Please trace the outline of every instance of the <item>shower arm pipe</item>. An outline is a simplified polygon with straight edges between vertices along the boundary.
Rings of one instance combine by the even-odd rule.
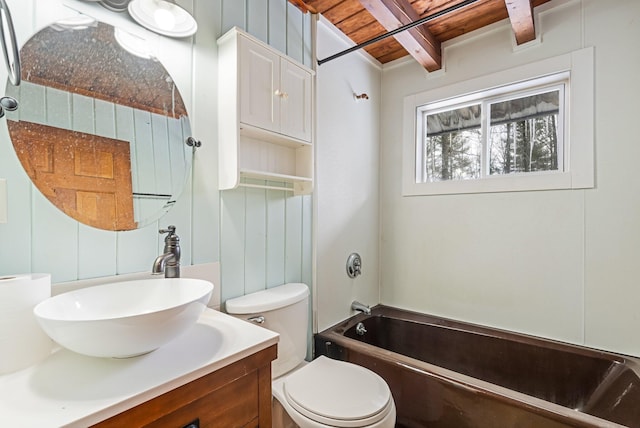
[[[318,65],[321,65],[325,63],[378,42],[392,36],[428,22],[432,20],[463,8],[472,4],[480,0],[464,0],[462,2],[439,11],[397,28],[386,33],[380,35],[347,49],[330,56],[326,58],[317,60]]]
[[[9,10],[9,8],[5,0],[0,0],[0,37],[2,45],[2,50],[10,81],[15,86],[19,86],[21,79],[21,69],[18,45],[16,39],[15,31]],[[10,47],[7,46],[7,41],[5,37],[8,33],[10,40]],[[9,48],[12,52],[13,62],[12,64],[9,55]],[[5,29],[5,23],[7,28]]]

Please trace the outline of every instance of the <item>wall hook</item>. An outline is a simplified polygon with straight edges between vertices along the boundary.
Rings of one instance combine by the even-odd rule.
[[[192,147],[195,149],[201,147],[202,144],[201,141],[197,140],[196,139],[192,137],[188,137],[186,141],[187,146]]]

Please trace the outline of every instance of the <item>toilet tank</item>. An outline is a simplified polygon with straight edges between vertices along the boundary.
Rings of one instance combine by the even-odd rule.
[[[272,377],[276,378],[298,366],[305,359],[307,347],[309,312],[309,290],[307,285],[303,283],[288,283],[282,285],[228,300],[226,302],[226,312],[234,316],[246,320],[253,317],[264,316],[264,322],[260,325],[279,334],[278,351],[278,358],[272,362]]]

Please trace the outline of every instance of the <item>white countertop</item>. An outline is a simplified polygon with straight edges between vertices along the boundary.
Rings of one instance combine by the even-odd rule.
[[[85,427],[101,421],[230,364],[277,343],[279,337],[276,333],[211,309],[207,309],[196,324],[182,335],[157,350],[146,355],[127,359],[114,359],[87,357],[61,348],[41,363],[17,372],[0,376],[0,426],[23,427]]]

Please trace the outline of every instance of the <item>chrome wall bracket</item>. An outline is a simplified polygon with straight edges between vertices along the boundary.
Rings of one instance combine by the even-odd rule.
[[[18,101],[14,98],[9,96],[5,96],[5,97],[0,98],[0,118],[5,116],[5,111],[13,111],[17,110],[18,106]]]
[[[19,86],[21,79],[21,69],[19,49],[16,39],[15,31],[9,8],[5,0],[0,0],[0,42],[1,40],[3,54],[9,77],[10,82],[15,86]],[[7,35],[9,40],[9,44],[7,44]]]

